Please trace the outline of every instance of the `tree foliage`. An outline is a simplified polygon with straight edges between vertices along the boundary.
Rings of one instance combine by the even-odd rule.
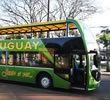
[[[1,14],[0,19],[2,22],[3,23],[11,25],[14,24],[26,24],[38,22],[42,22],[47,20],[48,6],[48,0],[1,0],[0,4],[1,8]],[[57,20],[63,20],[67,18],[71,18],[75,19],[76,18],[80,19],[84,19],[93,14],[97,11],[97,9],[94,4],[92,0],[54,0],[50,1],[50,10],[49,12],[50,18],[48,19],[52,21]]]
[[[101,43],[105,46],[103,47],[107,47],[110,46],[110,30],[108,29],[103,30],[101,31],[102,35],[99,36],[100,42]]]
[[[39,21],[40,23],[46,15],[45,9],[41,2],[41,0],[2,0],[1,4],[3,16],[2,14],[3,17],[0,18],[0,20],[7,23],[8,24],[27,24],[37,22]]]
[[[106,71],[110,71],[110,67],[109,63],[110,53],[109,54],[110,48],[110,30],[109,29],[105,29],[100,32],[103,34],[99,35],[99,42],[104,45],[104,46],[106,49],[107,62],[107,66]]]
[[[97,9],[93,3],[93,1],[91,0],[56,0],[58,4],[58,9],[59,7],[57,15],[58,13],[59,15],[59,19],[61,20],[62,19],[69,18],[73,18],[74,19],[78,17],[80,19],[84,19],[89,18],[87,17],[95,13],[96,13]]]

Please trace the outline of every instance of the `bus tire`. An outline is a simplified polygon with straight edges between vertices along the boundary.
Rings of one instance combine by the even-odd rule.
[[[42,73],[44,74],[39,75],[38,80],[38,87],[46,89],[48,89],[52,88],[52,79],[50,75],[46,73]]]

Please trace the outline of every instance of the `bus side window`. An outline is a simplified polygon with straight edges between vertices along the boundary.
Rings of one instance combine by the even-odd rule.
[[[0,64],[5,65],[6,63],[6,52],[1,52],[0,60]]]
[[[0,52],[0,64],[2,64],[2,52]]]
[[[41,57],[40,53],[36,53],[35,56],[36,63],[39,64],[41,63]]]
[[[68,68],[69,68],[69,56],[66,54],[55,54],[55,59],[56,67],[61,68],[65,68],[63,69]]]
[[[48,56],[47,58],[44,54],[47,52],[48,53],[47,51],[43,52],[39,52],[37,55],[37,64],[38,66],[47,67],[52,67],[52,63],[49,61]]]
[[[46,53],[42,52],[7,52],[7,64],[10,65],[24,66],[28,66],[41,67],[52,67],[52,64],[49,60],[44,54]],[[0,55],[1,59],[0,57],[0,64],[6,64],[6,53],[4,52],[3,51]]]
[[[7,59],[8,57],[8,61],[7,64],[9,65],[13,65],[14,60],[13,62],[14,58],[14,57],[12,53],[9,53]]]

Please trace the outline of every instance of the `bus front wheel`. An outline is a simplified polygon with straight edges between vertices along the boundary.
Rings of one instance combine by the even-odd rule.
[[[41,74],[38,79],[38,85],[40,88],[44,88],[47,89],[52,88],[52,80],[50,76],[51,75],[49,75],[46,73],[42,74]]]

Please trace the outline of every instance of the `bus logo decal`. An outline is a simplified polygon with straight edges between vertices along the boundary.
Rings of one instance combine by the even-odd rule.
[[[40,44],[40,40],[38,41],[33,40],[35,41],[29,41],[25,40],[27,41],[23,41],[19,40],[21,41],[15,41],[17,42],[13,41],[10,42],[9,40],[9,42],[7,41],[4,42],[0,41],[0,50],[7,50],[5,49],[12,50],[16,50],[14,51],[23,50],[21,51],[28,50],[37,50],[38,48],[39,43]],[[39,50],[41,46],[42,49],[42,45],[39,46]],[[42,43],[42,42],[41,41],[41,43]]]

